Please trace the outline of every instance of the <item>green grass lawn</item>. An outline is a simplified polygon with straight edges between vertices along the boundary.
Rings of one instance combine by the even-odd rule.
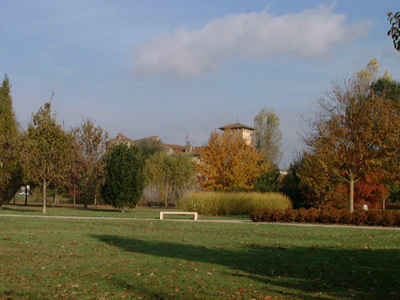
[[[160,211],[171,211],[178,210],[174,208],[152,207],[138,207],[131,209],[127,209],[123,214],[116,209],[108,205],[90,205],[88,209],[83,209],[83,205],[81,204],[74,206],[73,205],[64,203],[53,208],[49,200],[50,205],[47,206],[47,211],[46,215],[53,216],[68,216],[91,217],[101,217],[124,218],[137,218],[144,219],[142,218],[159,219]],[[0,210],[0,214],[19,214],[42,215],[42,204],[34,204],[30,203],[27,207],[22,202],[18,202],[15,204],[12,203],[8,204],[4,204]],[[249,220],[249,215],[243,215],[241,216],[200,216],[199,219],[207,220],[220,219],[224,220],[231,219],[244,219]],[[165,218],[190,219],[194,217],[190,216],[179,216],[175,215],[173,216],[165,216]]]
[[[400,297],[400,230],[387,229],[306,227],[258,224],[240,224],[130,220],[94,220],[17,218],[0,216],[0,299],[395,299]]]

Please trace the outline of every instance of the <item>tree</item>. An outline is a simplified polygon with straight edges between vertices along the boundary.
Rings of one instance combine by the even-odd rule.
[[[265,159],[271,164],[278,166],[282,158],[282,154],[280,151],[282,137],[282,133],[279,127],[280,123],[279,118],[275,113],[273,109],[268,110],[267,108],[263,108],[256,116],[254,119],[255,139],[255,145],[259,150],[264,151],[266,155]]]
[[[144,185],[144,177],[143,172],[144,162],[138,148],[134,145],[130,147],[121,143],[120,145],[115,146],[106,154],[105,161],[105,181],[101,189],[101,195],[105,201],[123,212],[125,207],[135,207],[142,196]]]
[[[249,190],[253,188],[255,180],[268,171],[268,163],[264,162],[265,153],[262,152],[251,146],[247,145],[244,139],[229,128],[226,128],[222,134],[215,132],[212,133],[207,145],[203,150],[198,164],[196,165],[196,169],[201,176],[200,181],[200,186],[206,190],[214,189],[219,190]]]
[[[20,135],[12,105],[11,88],[8,77],[6,74],[0,88],[0,204],[9,202],[21,186],[23,177],[20,156]]]
[[[369,174],[379,171],[382,175],[382,181],[392,179],[398,174],[397,169],[399,165],[399,153],[400,115],[399,106],[391,100],[374,94],[371,88],[371,82],[375,81],[378,68],[376,60],[372,60],[367,68],[357,73],[351,78],[340,84],[334,84],[332,91],[326,97],[319,100],[319,110],[316,118],[312,123],[312,132],[306,141],[309,148],[306,156],[312,163],[313,167],[309,170],[309,174],[315,174],[317,170],[322,170],[333,177],[345,182],[349,185],[349,204],[351,213],[354,208],[354,184]]]
[[[299,171],[304,164],[305,160],[304,156],[298,155],[291,163],[289,167],[287,175],[283,176],[282,182],[281,191],[290,198],[295,209],[305,207],[309,208],[310,206],[305,196],[303,183],[299,175]]]
[[[51,103],[45,103],[44,107],[41,107],[37,113],[32,117],[32,121],[28,126],[25,150],[25,154],[26,160],[25,165],[28,178],[33,182],[41,187],[43,191],[43,213],[46,213],[46,195],[48,186],[53,183],[69,168],[68,161],[69,154],[71,151],[71,144],[68,135],[57,122],[54,115],[51,114]]]
[[[387,14],[389,22],[390,22],[391,28],[387,33],[387,35],[391,37],[393,41],[394,47],[396,50],[400,51],[400,12],[397,12],[393,14],[393,12],[388,12]]]
[[[89,118],[83,120],[80,126],[72,129],[71,133],[74,138],[76,145],[76,162],[72,167],[70,180],[73,188],[75,188],[74,184],[79,180],[79,188],[81,193],[81,197],[84,202],[84,207],[87,208],[87,205],[95,200],[104,175],[104,162],[103,157],[106,152],[106,144],[108,137],[108,133],[103,130],[100,126],[96,126],[94,121]]]
[[[170,199],[178,200],[182,197],[184,193],[193,188],[196,180],[192,158],[189,154],[182,153],[175,155],[169,155],[164,152],[160,152],[155,154],[148,159],[146,163],[145,172],[147,184],[157,186],[161,193],[161,197],[164,201],[166,208]]]
[[[280,170],[274,165],[272,165],[268,171],[260,176],[259,178],[255,180],[254,187],[254,191],[263,193],[270,192],[278,192],[280,188],[279,184],[280,180]]]

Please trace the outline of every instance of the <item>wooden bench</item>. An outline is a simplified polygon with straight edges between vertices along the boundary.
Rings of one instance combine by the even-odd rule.
[[[163,220],[164,219],[164,215],[193,215],[194,220],[198,220],[198,213],[196,212],[160,212],[160,220]]]

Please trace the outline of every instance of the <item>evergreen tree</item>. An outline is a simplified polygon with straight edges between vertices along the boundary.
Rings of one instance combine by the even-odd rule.
[[[0,88],[0,204],[9,202],[21,186],[22,184],[22,171],[20,159],[20,136],[12,105],[11,88],[8,76],[5,75],[2,85]]]
[[[125,207],[135,207],[140,198],[142,197],[144,185],[144,176],[143,174],[144,162],[138,148],[134,145],[130,147],[124,144],[114,146],[107,154],[105,160],[106,164],[105,169],[105,182],[101,190],[101,195],[105,201],[123,212]]]

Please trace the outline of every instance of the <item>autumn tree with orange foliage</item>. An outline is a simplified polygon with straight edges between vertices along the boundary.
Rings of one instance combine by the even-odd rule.
[[[393,180],[395,176],[398,176],[400,140],[400,106],[391,100],[375,95],[371,89],[371,83],[377,79],[378,64],[376,60],[372,60],[367,68],[355,74],[352,78],[334,86],[331,93],[319,101],[319,109],[317,117],[312,123],[312,132],[306,141],[309,148],[306,156],[309,162],[302,171],[302,181],[310,181],[317,184],[318,180],[311,180],[316,169],[322,170],[328,174],[326,178],[334,178],[347,183],[349,187],[349,201],[350,211],[354,211],[354,186],[356,182],[363,179],[368,174],[380,172],[382,182]]]
[[[269,168],[268,164],[264,161],[265,153],[262,152],[251,146],[246,144],[245,140],[234,130],[227,128],[221,135],[216,132],[212,133],[207,145],[202,152],[199,162],[196,167],[197,172],[201,175],[200,180],[200,186],[205,190],[251,190],[254,186],[254,181],[262,175],[267,172]]]

